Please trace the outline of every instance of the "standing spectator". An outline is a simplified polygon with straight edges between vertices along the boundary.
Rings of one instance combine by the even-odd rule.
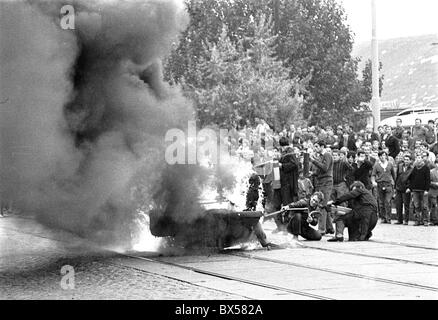
[[[421,155],[417,155],[415,160],[414,167],[408,179],[407,188],[406,192],[412,192],[411,196],[412,196],[414,205],[415,215],[415,226],[423,225],[425,220],[427,226],[427,216],[425,216],[425,211],[423,210],[424,204],[424,195],[428,192],[430,185],[430,171],[425,164],[423,159]]]
[[[389,137],[390,133],[388,133],[387,129],[388,125],[384,125],[383,127],[382,125],[382,132],[383,134],[381,136],[381,143],[383,144],[386,140]]]
[[[353,172],[353,176],[355,181],[361,181],[364,185],[366,189],[370,190],[372,189],[372,185],[370,177],[370,171],[371,171],[373,167],[372,163],[368,160],[366,159],[366,155],[364,151],[363,150],[359,150],[356,157],[357,169]]]
[[[405,155],[410,153],[409,152],[407,146],[407,141],[401,141],[402,144],[400,146],[400,151],[396,158],[393,160],[395,160],[396,168],[398,167],[398,164],[403,162],[404,158]]]
[[[281,137],[279,141],[281,152],[278,162],[280,170],[280,188],[274,189],[273,200],[274,211],[278,211],[284,205],[288,204],[297,200],[298,196],[298,179],[299,161],[297,160],[295,155],[289,146],[289,140],[285,137]],[[275,219],[277,226],[276,232],[281,231],[285,231],[286,227],[282,224],[280,214]]]
[[[363,141],[363,137],[361,136],[357,136],[355,139],[355,146],[356,150],[362,149]]]
[[[296,133],[295,125],[293,124],[292,123],[289,127],[288,131],[287,132],[287,137],[289,140],[291,144],[295,145],[294,142],[294,140]]]
[[[425,137],[425,141],[428,145],[429,149],[436,141],[435,128],[435,124],[433,120],[429,120],[427,125],[425,126],[426,132]]]
[[[380,217],[383,223],[391,223],[391,201],[393,194],[393,189],[395,178],[395,170],[392,163],[388,162],[387,153],[384,151],[380,151],[378,155],[379,157],[379,161],[377,161],[373,168],[371,179],[372,181],[373,187],[377,188],[378,201],[380,202]]]
[[[353,131],[353,127],[349,125],[347,125],[345,126],[344,135],[344,142],[343,146],[345,146],[351,151],[357,151],[358,148],[356,146],[356,140],[355,135]]]
[[[349,189],[355,180],[354,173],[356,169],[357,171],[357,163],[355,162],[356,158],[356,152],[352,151],[348,151],[346,158],[347,158],[347,162],[350,164],[351,168],[347,173],[346,176],[346,181]]]
[[[428,195],[428,199],[430,211],[430,220],[429,224],[430,226],[434,225],[438,225],[437,203],[438,191],[438,159],[436,160],[435,161],[435,168],[432,169],[430,173],[430,178],[431,180],[430,185],[430,189]]]
[[[313,193],[313,185],[310,179],[306,177],[305,178],[304,171],[300,170],[298,182],[298,198],[301,199],[306,199],[310,198]]]
[[[298,127],[296,130],[296,132],[292,132],[292,130],[290,134],[290,139],[291,143],[295,146],[296,145],[302,145],[303,142],[302,133],[301,127]]]
[[[426,139],[426,129],[422,126],[421,119],[417,118],[415,121],[415,125],[412,129],[412,138],[415,140],[425,141]]]
[[[411,193],[406,193],[407,185],[407,181],[413,169],[412,164],[412,157],[408,154],[403,155],[403,161],[398,164],[397,168],[395,188],[396,190],[396,196],[395,200],[397,216],[397,220],[396,224],[403,224],[408,225],[409,220],[411,197]],[[403,219],[403,207],[404,209],[404,222]]]
[[[302,135],[303,143],[305,142],[307,143],[312,140],[312,136],[308,133],[308,129],[309,128],[305,127],[303,128],[302,129]]]
[[[429,151],[428,146],[426,142],[422,142],[419,149],[424,160],[426,165],[431,169],[434,167],[435,159],[436,158],[434,153]]]
[[[384,150],[387,155],[388,160],[395,168],[396,161],[395,163],[395,159],[391,156],[389,154],[389,150],[387,146],[386,146],[384,142],[382,148],[382,150],[383,152]]]
[[[362,146],[362,150],[365,152],[367,159],[371,161],[374,166],[375,161],[377,161],[378,157],[378,153],[376,154],[372,153],[372,146],[370,141],[365,141]]]
[[[340,149],[345,146],[346,148],[347,144],[344,145],[344,141],[343,134],[344,134],[342,126],[338,126],[336,132],[336,140],[334,146],[334,147]]]
[[[328,147],[333,147],[336,142],[336,139],[332,127],[328,126],[326,129],[327,137],[325,140]]]
[[[372,144],[372,152],[378,154],[378,152],[379,152],[381,148],[380,143],[380,141],[376,139],[371,142]]]
[[[438,141],[434,143],[430,148],[430,150],[435,156],[436,158],[438,155]]]
[[[412,138],[411,133],[409,130],[404,130],[403,132],[402,141],[407,141],[408,143],[408,149],[412,151],[414,151],[415,147],[415,140]]]
[[[381,143],[384,139],[385,131],[383,126],[378,126],[378,130],[379,140]]]
[[[345,156],[345,153],[336,149],[332,151],[333,163],[333,189],[331,195],[331,200],[335,200],[345,194],[349,192],[349,187],[346,181],[346,177],[349,171],[353,168],[348,162]],[[344,206],[347,204],[343,203],[342,206]],[[342,153],[342,159],[340,158]]]
[[[310,140],[313,142],[317,141],[317,137],[316,130],[315,126],[312,126],[308,127],[308,133],[310,137]]]
[[[379,140],[379,135],[377,133],[373,132],[373,126],[370,124],[369,123],[366,127],[365,136],[365,141],[369,141],[372,142],[374,140]]]
[[[434,168],[435,166],[435,155],[432,153],[428,151],[427,143],[426,142],[422,142],[420,148],[421,152],[421,156],[424,162],[426,167],[430,170]],[[424,197],[423,208],[424,213],[428,216],[429,214],[429,193],[425,193]]]
[[[401,153],[405,154],[408,153],[412,154],[412,150],[410,150],[409,146],[409,142],[407,140],[403,140],[401,141],[400,150],[401,148]]]
[[[400,143],[398,139],[393,135],[391,126],[387,126],[386,128],[386,132],[387,136],[385,140],[385,144],[389,151],[389,153],[388,155],[395,159],[398,154],[399,154],[400,150]]]
[[[322,128],[317,127],[316,130],[316,137],[317,141],[320,140],[322,140],[326,141],[327,146],[328,145],[327,140],[328,136],[328,132]]]
[[[399,140],[401,140],[403,136],[404,127],[403,129],[402,125],[402,121],[399,117],[396,121],[396,126],[393,133],[395,137]]]
[[[333,159],[330,153],[325,150],[326,146],[325,141],[322,140],[315,143],[314,146],[315,153],[311,154],[310,159],[311,163],[315,168],[314,172],[315,180],[315,190],[323,193],[324,197],[322,206],[324,207],[321,211],[321,215],[319,219],[318,228],[321,234],[323,235],[327,233],[334,233],[333,223],[331,217],[327,212],[326,208],[327,202],[330,198],[333,186]]]

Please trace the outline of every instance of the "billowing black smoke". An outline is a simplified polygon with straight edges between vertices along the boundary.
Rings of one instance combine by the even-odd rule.
[[[203,180],[203,172],[192,166],[169,167],[164,160],[164,135],[169,128],[187,128],[187,123],[193,116],[193,110],[177,88],[169,87],[162,79],[161,63],[172,43],[188,23],[183,4],[173,0],[123,1],[84,1],[56,2],[0,2],[0,16],[1,134],[1,196],[23,212],[32,212],[44,223],[105,241],[115,241],[129,236],[130,225],[138,207],[175,211],[177,215],[197,214],[200,210],[195,200]],[[61,28],[61,6],[71,3],[75,10],[75,30]]]

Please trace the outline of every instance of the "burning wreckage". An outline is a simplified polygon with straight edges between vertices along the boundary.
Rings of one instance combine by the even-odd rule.
[[[190,239],[188,244],[200,245],[207,247],[214,247],[219,249],[223,249],[250,240],[259,231],[260,225],[259,219],[263,216],[262,211],[235,211],[228,209],[209,209],[204,212],[204,215],[197,218],[193,221],[187,222],[178,222],[170,216],[150,213],[150,228],[153,235],[159,237],[173,237],[176,239]],[[267,244],[263,243],[264,247]]]
[[[257,239],[263,247],[269,248],[274,245],[266,241],[266,236],[260,224],[260,218],[264,216],[261,210],[256,211],[256,207],[259,196],[259,188],[260,182],[259,178],[256,174],[252,174],[249,179],[249,186],[246,192],[246,210],[236,210],[235,205],[232,201],[224,199],[208,201],[199,200],[199,203],[204,209],[201,215],[193,219],[186,221],[180,221],[172,216],[172,211],[163,211],[153,210],[149,213],[150,219],[150,229],[153,236],[160,237],[171,237],[179,243],[183,243],[187,246],[201,246],[207,248],[216,248],[220,250]]]

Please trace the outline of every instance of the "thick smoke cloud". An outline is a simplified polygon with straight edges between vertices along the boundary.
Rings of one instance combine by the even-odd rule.
[[[129,236],[129,228],[139,204],[135,199],[136,192],[142,195],[143,206],[155,210],[174,210],[179,217],[201,212],[195,201],[205,173],[193,166],[167,166],[164,159],[164,135],[169,128],[186,128],[188,122],[193,116],[193,110],[177,88],[170,87],[162,80],[161,61],[188,21],[182,3],[170,0],[161,1],[144,1],[0,2],[0,75],[1,197],[10,201],[23,212],[33,212],[39,220],[49,225],[62,228],[103,241],[118,241]],[[60,26],[60,8],[69,3],[76,9],[75,30],[63,30]]]

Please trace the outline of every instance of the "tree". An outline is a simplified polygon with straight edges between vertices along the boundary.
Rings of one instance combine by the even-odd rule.
[[[292,1],[282,0],[280,4],[278,28],[279,36],[278,41],[279,45],[277,52],[281,59],[290,70],[291,77],[297,76],[301,79],[310,77],[307,86],[308,91],[305,96],[303,115],[310,123],[324,125],[348,121],[353,115],[356,102],[357,60],[351,57],[351,53],[353,41],[351,32],[346,23],[344,9],[333,0],[298,0]]]
[[[365,63],[365,67],[362,71],[362,102],[367,102],[371,101],[372,97],[372,62],[369,58]],[[380,60],[379,65],[379,96],[382,96],[384,75],[380,73],[380,72],[382,68],[382,63]]]
[[[358,90],[360,84],[357,78],[357,68],[358,60],[351,57],[353,34],[347,25],[344,9],[334,0],[234,0],[212,1],[187,0],[187,6],[191,19],[191,23],[172,53],[166,66],[166,78],[177,83],[183,79],[187,86],[198,87],[200,74],[199,65],[208,58],[208,50],[204,50],[204,44],[217,45],[221,36],[223,24],[227,27],[226,33],[230,42],[247,50],[251,47],[255,29],[251,26],[255,18],[263,12],[267,16],[273,16],[275,4],[277,3],[276,28],[270,28],[270,36],[276,36],[274,55],[288,71],[288,76],[295,84],[289,93],[292,99],[297,93],[304,98],[301,116],[311,124],[326,125],[352,121],[355,110],[360,104],[361,100]],[[211,91],[216,96],[228,93]],[[253,109],[259,107],[259,103],[247,107]],[[265,113],[261,110],[252,113]],[[277,111],[283,107],[278,105]],[[231,110],[225,108],[225,113]]]
[[[198,117],[202,125],[207,125],[213,123],[220,126],[231,126],[241,119],[253,119],[257,117],[264,118],[272,126],[280,128],[288,122],[298,118],[298,108],[300,104],[300,98],[296,90],[297,82],[289,79],[289,71],[274,57],[276,36],[272,36],[272,21],[261,14],[256,20],[251,21],[248,26],[252,36],[246,36],[234,44],[229,35],[228,28],[224,26],[217,44],[206,43],[196,72],[193,76],[190,83],[183,80],[183,86],[186,92],[195,103]]]

